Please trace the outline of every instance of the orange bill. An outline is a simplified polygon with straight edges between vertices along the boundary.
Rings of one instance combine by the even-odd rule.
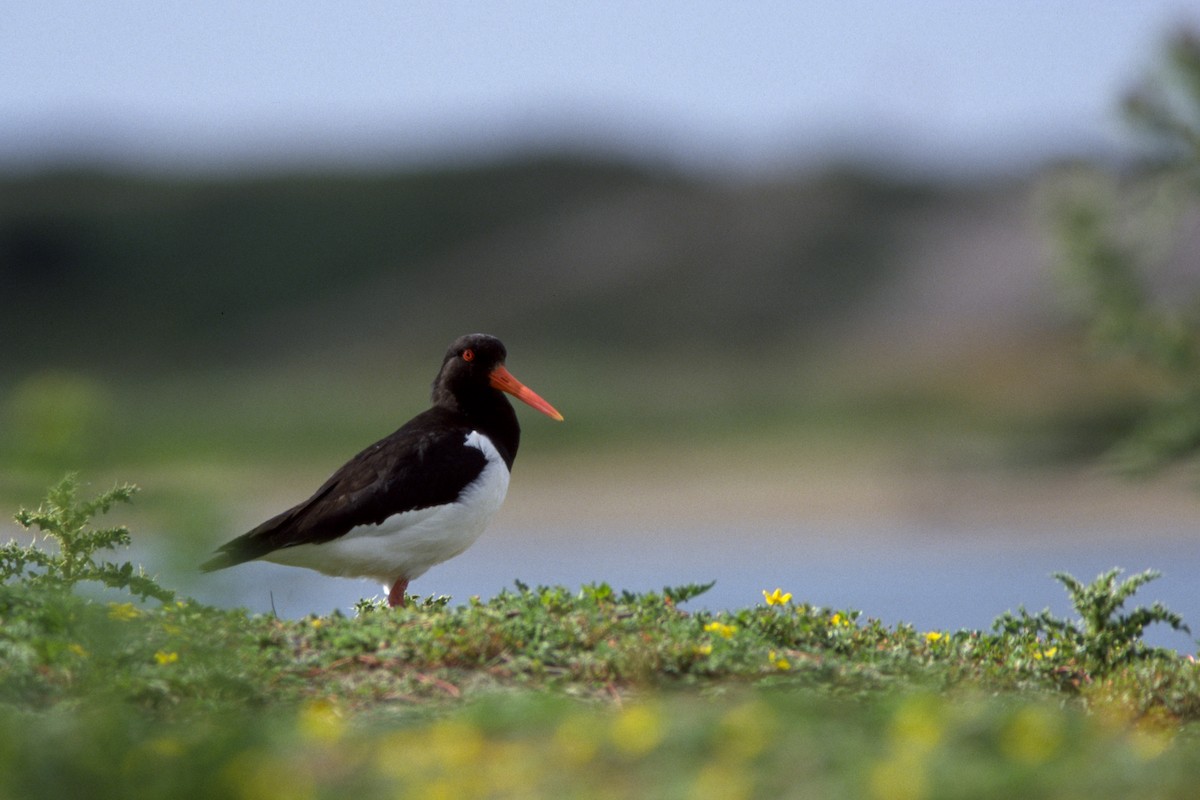
[[[533,391],[521,383],[508,371],[504,365],[497,365],[490,374],[490,385],[494,388],[510,394],[535,409],[558,421],[562,421],[563,417],[555,408]]]

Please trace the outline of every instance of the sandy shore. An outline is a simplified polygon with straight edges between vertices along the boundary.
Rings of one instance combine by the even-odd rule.
[[[582,519],[607,520],[612,524],[736,524],[741,521],[784,522],[789,520],[859,522],[874,530],[891,524],[910,530],[916,527],[1038,529],[1060,526],[1073,537],[1091,526],[1109,532],[1127,528],[1130,536],[1187,535],[1192,525],[1200,542],[1200,477],[1185,469],[1144,479],[1130,479],[1100,468],[1017,470],[910,466],[891,458],[832,459],[823,461],[694,452],[681,459],[658,455],[638,460],[617,458],[542,460],[516,467],[504,513],[505,523],[540,527]]]

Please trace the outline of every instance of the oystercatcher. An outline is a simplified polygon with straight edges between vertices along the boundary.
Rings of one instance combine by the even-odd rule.
[[[403,606],[408,584],[434,566],[465,551],[481,534],[506,495],[511,469],[519,444],[520,430],[514,409],[502,393],[510,394],[559,422],[564,417],[548,403],[516,379],[505,367],[506,349],[498,339],[481,333],[461,337],[449,347],[432,389],[432,407],[346,462],[310,498],[218,548],[216,556],[200,566],[205,573],[257,559],[313,569],[332,576],[377,578],[390,586],[388,598],[390,606]]]

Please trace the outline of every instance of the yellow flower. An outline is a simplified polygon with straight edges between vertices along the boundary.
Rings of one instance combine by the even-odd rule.
[[[777,669],[783,671],[788,671],[791,667],[790,662],[784,657],[778,654],[774,649],[769,652],[769,662]]]
[[[792,593],[783,593],[781,589],[777,587],[770,595],[765,589],[761,591],[768,606],[783,605],[789,603],[792,597]]]
[[[610,737],[614,745],[627,754],[633,756],[643,756],[658,747],[665,734],[663,717],[655,706],[645,705],[634,705],[622,709],[611,724]]]
[[[1064,718],[1055,711],[1039,706],[1029,706],[1016,712],[1006,724],[1001,733],[1000,748],[1005,755],[1015,761],[1027,764],[1038,764],[1046,762],[1053,758],[1067,740]]]
[[[164,736],[149,741],[145,743],[145,749],[158,756],[164,758],[176,758],[184,754],[185,748],[182,742],[178,739]]]
[[[898,753],[914,755],[931,753],[943,739],[945,735],[944,713],[946,708],[945,703],[935,696],[925,695],[916,695],[906,699],[895,712],[890,724],[889,736],[893,750]]]
[[[556,748],[571,764],[578,766],[591,762],[599,749],[603,733],[596,724],[593,717],[582,714],[573,714],[558,725],[553,736],[553,741]]]
[[[712,633],[716,633],[724,638],[728,639],[732,637],[736,630],[735,626],[723,624],[717,621],[713,621],[704,626],[704,631]]]
[[[923,761],[906,753],[898,752],[878,761],[872,766],[868,775],[868,784],[871,797],[892,800],[921,800],[929,795],[929,768]]]
[[[713,650],[713,645],[706,643],[695,646],[694,650],[696,654],[706,656],[711,654]]]
[[[698,800],[742,800],[754,797],[755,784],[753,772],[734,762],[722,760],[705,764],[697,773],[689,796]]]
[[[1051,659],[1057,654],[1057,647],[1051,647],[1043,651],[1035,652],[1033,655],[1034,660]]]
[[[927,643],[935,643],[941,640],[945,637],[944,633],[937,631],[932,631],[925,634],[925,639]]]
[[[310,620],[310,625],[314,628],[318,628],[322,627],[323,623],[322,619],[318,617],[315,617]]]
[[[164,666],[169,665],[177,662],[179,657],[177,652],[173,652],[157,651],[154,656],[155,660],[159,666]]]
[[[120,621],[127,621],[135,619],[141,616],[141,612],[134,606],[132,602],[120,603],[110,602],[108,605],[108,618]]]
[[[317,699],[306,704],[300,711],[296,726],[307,739],[320,741],[335,741],[343,735],[346,725],[338,708],[333,702],[327,699]]]
[[[1169,731],[1143,726],[1132,731],[1129,736],[1129,744],[1135,756],[1142,761],[1151,761],[1162,755],[1174,740]]]
[[[847,627],[853,625],[852,621],[847,618],[839,612],[837,612],[829,619],[829,624],[834,627],[847,626]]]
[[[89,653],[83,646],[77,643],[72,643],[67,646],[68,651],[77,656],[83,658],[88,657]]]
[[[600,729],[587,717],[579,713],[565,718],[554,732],[554,746],[571,765],[580,766],[595,758],[596,751],[600,750]]]

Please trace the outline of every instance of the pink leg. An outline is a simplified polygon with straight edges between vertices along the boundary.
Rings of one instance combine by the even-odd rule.
[[[402,578],[395,582],[390,591],[388,598],[389,607],[403,607],[405,604],[405,594],[410,581]]]

